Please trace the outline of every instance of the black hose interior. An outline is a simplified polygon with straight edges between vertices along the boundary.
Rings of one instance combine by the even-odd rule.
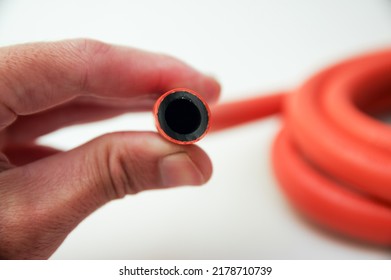
[[[175,132],[179,134],[187,134],[192,133],[197,130],[201,123],[201,115],[199,110],[195,104],[190,100],[182,98],[181,99],[177,99],[168,104],[165,113],[165,118],[168,126]]]

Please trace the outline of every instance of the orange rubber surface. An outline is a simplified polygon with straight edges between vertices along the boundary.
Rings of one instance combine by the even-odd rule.
[[[296,90],[288,94],[283,93],[219,105],[212,109],[212,131],[222,129],[258,118],[264,117],[277,113],[283,113],[283,127],[273,144],[272,159],[275,174],[283,191],[292,204],[312,220],[334,231],[355,239],[383,246],[391,246],[391,127],[373,117],[391,110],[391,51],[382,51],[348,60],[325,70],[312,77]]]

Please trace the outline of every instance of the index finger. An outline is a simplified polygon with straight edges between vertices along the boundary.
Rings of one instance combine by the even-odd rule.
[[[42,111],[68,101],[79,96],[89,96],[93,95],[103,97],[133,99],[153,103],[159,95],[170,89],[178,87],[186,87],[197,91],[204,96],[207,101],[213,102],[218,99],[220,86],[214,79],[204,75],[180,61],[165,55],[147,52],[136,49],[111,45],[97,41],[82,39],[48,43],[37,43],[0,48],[0,129],[12,123],[18,115],[26,115]]]

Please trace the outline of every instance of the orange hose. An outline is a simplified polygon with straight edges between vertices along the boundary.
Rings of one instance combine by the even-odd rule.
[[[176,88],[166,92],[158,98],[153,107],[153,113],[155,121],[155,125],[160,135],[167,140],[176,144],[185,145],[194,144],[203,138],[208,132],[210,125],[210,110],[208,105],[198,93],[192,90],[185,88]],[[178,131],[179,127],[174,127],[174,124],[182,126],[182,130],[189,127],[189,123],[193,123],[194,128],[187,131]],[[173,108],[173,104],[179,101],[183,101],[175,108]],[[169,118],[167,114],[170,109],[174,115]]]
[[[284,122],[282,130],[273,144],[272,159],[275,174],[284,192],[292,204],[311,219],[333,230],[356,239],[380,245],[391,246],[391,127],[375,119],[372,115],[384,113],[391,108],[391,51],[383,51],[348,60],[325,70],[309,79],[298,89],[286,95],[279,94],[220,105],[212,109],[212,130],[218,130],[283,111]]]
[[[281,93],[271,95],[267,96],[262,96],[254,98],[247,100],[242,100],[224,103],[217,106],[213,108],[213,115],[211,119],[212,124],[210,129],[212,131],[216,131],[220,130],[234,126],[271,115],[275,114],[281,111],[284,98],[287,94]]]

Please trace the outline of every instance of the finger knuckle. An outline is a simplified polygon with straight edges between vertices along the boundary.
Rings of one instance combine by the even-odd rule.
[[[107,146],[105,160],[105,165],[107,169],[110,186],[110,194],[116,198],[120,198],[128,194],[135,194],[148,189],[159,187],[158,170],[158,163],[156,159],[156,152],[153,147],[158,136],[153,133],[148,133],[133,135],[124,132],[122,133],[116,133],[110,136],[112,142]],[[115,146],[111,144],[116,143]]]
[[[80,54],[84,56],[89,57],[106,53],[110,48],[110,45],[100,41],[92,39],[84,38],[80,38],[82,39],[77,39],[70,42],[73,46]]]
[[[114,137],[118,139],[120,136],[118,132],[116,135],[112,135],[111,140],[106,143],[104,151],[104,159],[102,160],[103,166],[100,168],[105,170],[101,173],[103,173],[106,179],[106,186],[103,186],[106,188],[105,192],[109,200],[114,199],[121,198],[128,194],[134,194],[139,192],[133,170],[135,169],[135,166],[133,156],[130,151],[129,151],[119,144],[113,145],[113,142],[119,142],[117,141],[113,141]]]
[[[77,89],[83,91],[87,93],[92,91],[92,88],[90,78],[90,74],[95,64],[99,57],[104,56],[111,49],[111,45],[105,43],[97,40],[83,38],[70,41],[68,42],[71,47],[71,52],[74,57],[76,57],[76,61],[78,62],[78,67],[74,69],[79,69],[79,80],[76,84]]]

